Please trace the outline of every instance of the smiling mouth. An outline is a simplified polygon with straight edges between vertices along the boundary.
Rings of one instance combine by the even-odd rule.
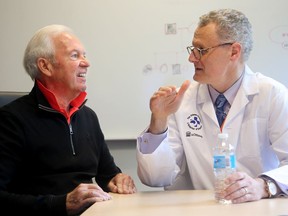
[[[85,78],[86,77],[86,73],[81,73],[77,75],[79,76],[77,77],[81,77]]]

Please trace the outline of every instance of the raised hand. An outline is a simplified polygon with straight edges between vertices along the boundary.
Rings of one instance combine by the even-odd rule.
[[[175,86],[168,86],[160,87],[152,96],[150,100],[150,109],[152,113],[151,116],[151,120],[149,130],[150,133],[156,134],[161,133],[166,130],[167,126],[168,116],[171,114],[175,113],[178,109],[182,101],[184,94],[188,88],[190,84],[190,80],[185,80],[187,81],[184,81],[180,88],[178,92],[177,91]]]

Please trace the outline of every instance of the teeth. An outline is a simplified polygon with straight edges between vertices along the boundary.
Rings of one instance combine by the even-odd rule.
[[[86,73],[82,73],[78,75],[80,76],[78,77],[86,77]]]

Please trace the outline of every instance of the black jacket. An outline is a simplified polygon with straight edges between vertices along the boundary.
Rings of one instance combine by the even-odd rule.
[[[72,115],[70,126],[62,114],[52,109],[48,102],[36,85],[35,85],[29,95],[24,96],[5,106],[0,109],[0,212],[10,212],[12,216],[18,214],[37,215],[66,215],[66,194],[72,191],[75,187],[81,183],[91,183],[94,176],[96,181],[106,192],[108,182],[118,173],[122,172],[115,164],[106,144],[95,112],[83,104],[79,110]]]

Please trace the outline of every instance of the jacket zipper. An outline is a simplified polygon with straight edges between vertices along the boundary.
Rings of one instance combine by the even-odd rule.
[[[70,134],[70,142],[72,150],[72,154],[75,155],[76,155],[73,142],[73,131],[72,126],[73,125],[69,124]]]
[[[69,126],[70,142],[72,150],[72,154],[75,155],[76,155],[73,141],[73,133],[74,135],[73,129],[71,124],[69,123],[68,127]],[[58,113],[61,114],[61,113],[49,107],[44,106],[40,104],[38,104],[38,107],[43,110],[50,112]],[[85,99],[85,101],[80,108],[82,108],[82,107],[86,101]],[[72,118],[72,117],[74,114],[70,117]]]

